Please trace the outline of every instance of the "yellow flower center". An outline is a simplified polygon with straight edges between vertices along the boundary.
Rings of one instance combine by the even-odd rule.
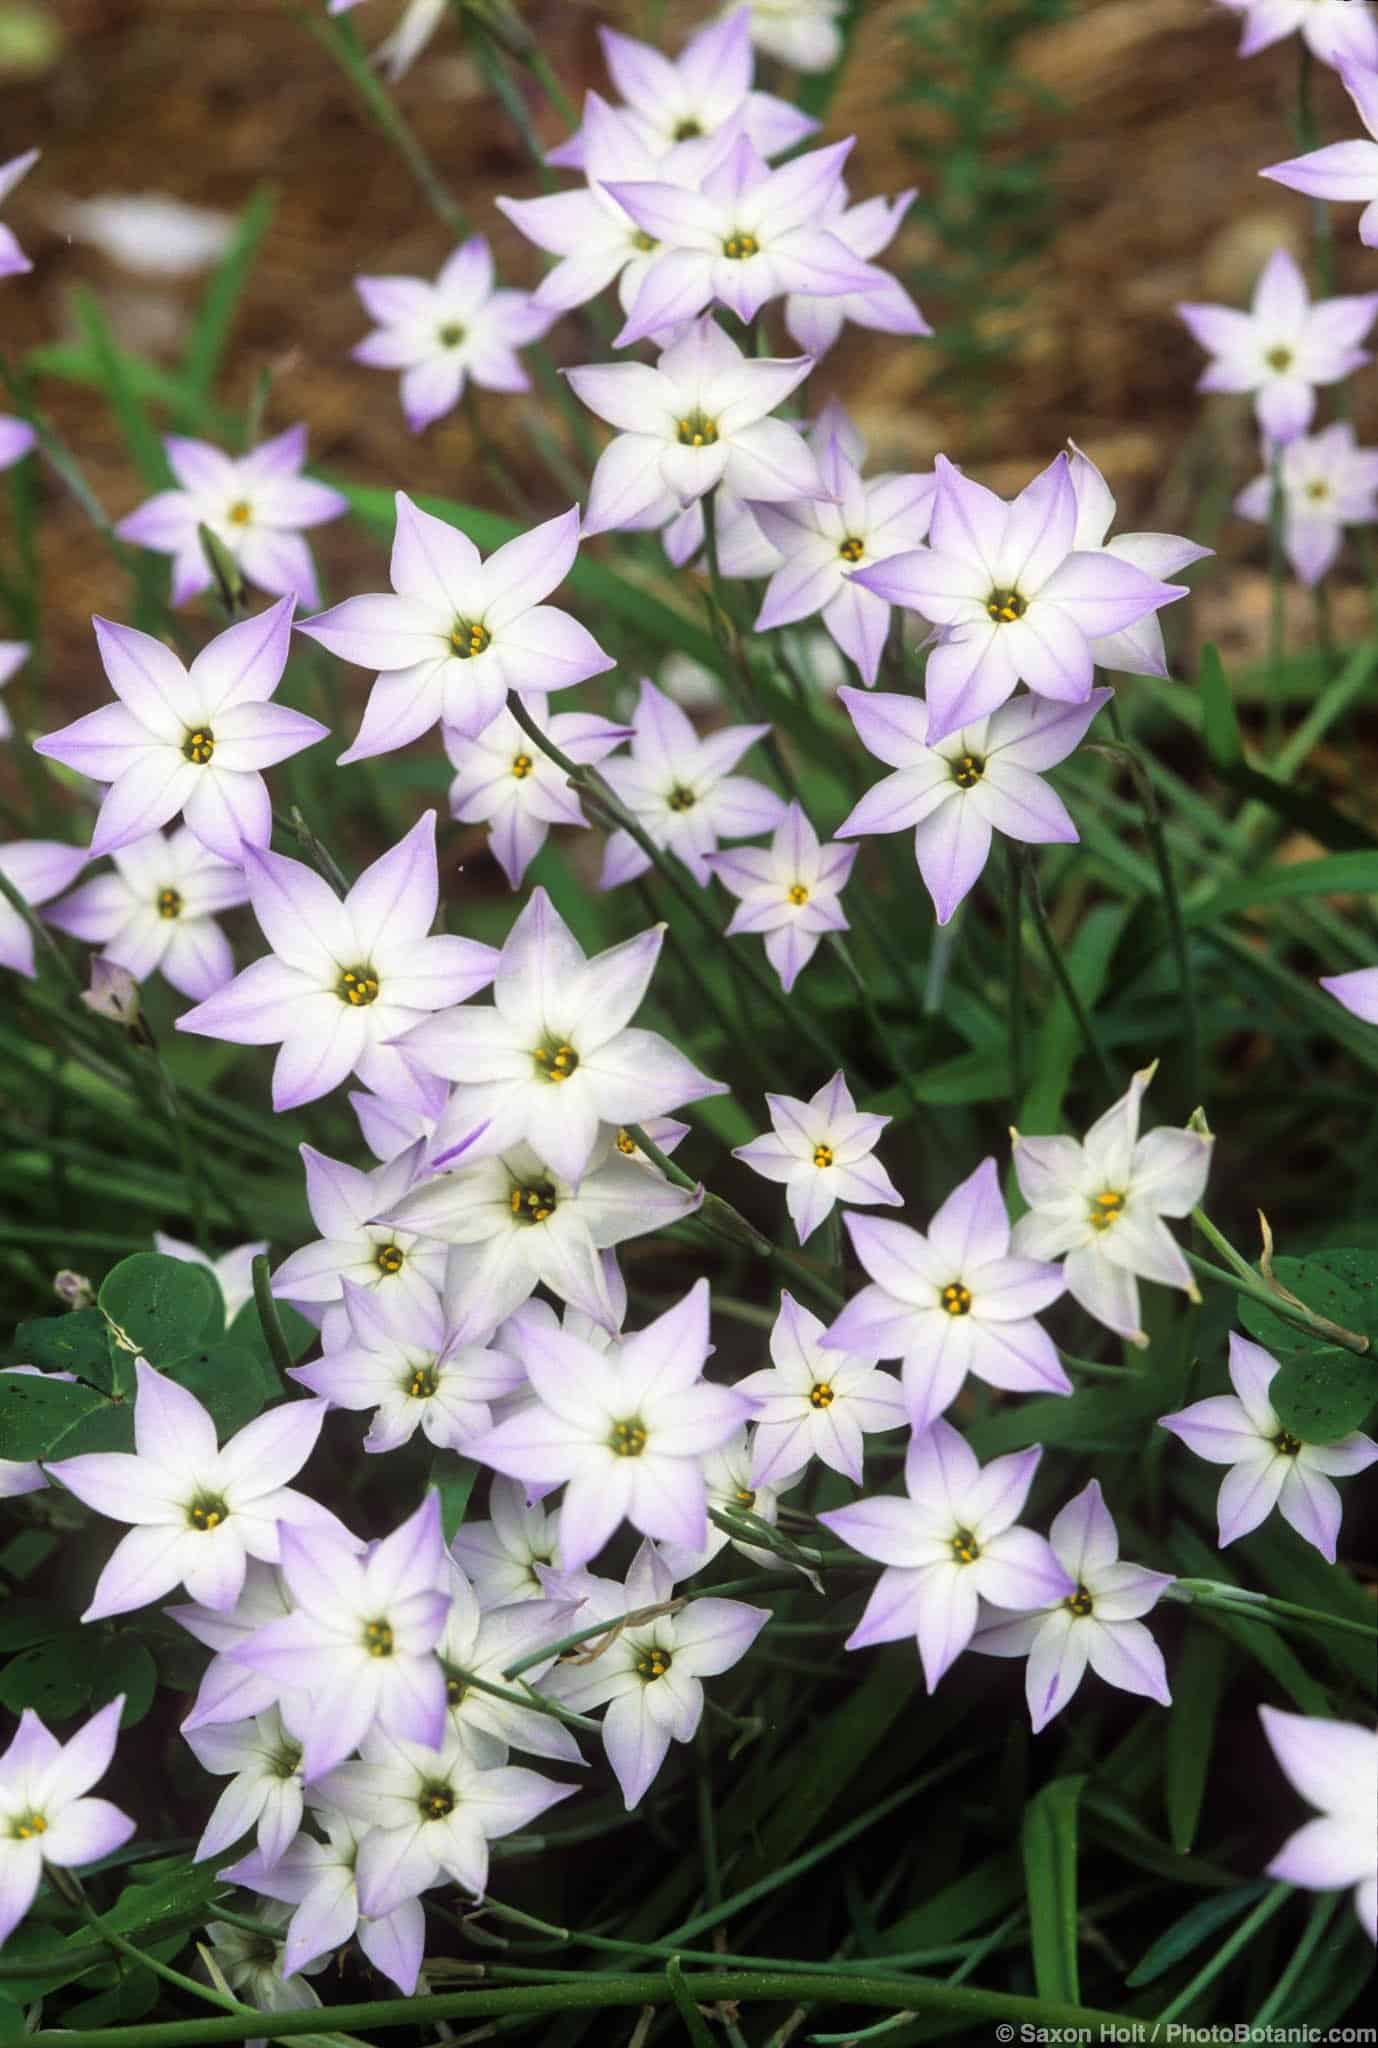
[[[1078,1618],[1085,1618],[1091,1615],[1093,1610],[1093,1597],[1084,1586],[1079,1584],[1075,1593],[1064,1600],[1063,1605],[1069,1613]]]
[[[1265,357],[1265,363],[1273,372],[1284,373],[1293,363],[1293,350],[1280,344],[1269,350]]]
[[[176,919],[181,914],[183,907],[183,898],[176,889],[169,887],[159,890],[156,899],[157,914],[161,919],[168,920]]]
[[[532,771],[533,765],[531,757],[525,753],[519,753],[513,760],[510,772],[515,779],[521,780],[529,776]]]
[[[754,1489],[746,1488],[738,1488],[735,1497],[738,1504],[748,1509],[753,1508],[756,1500],[756,1493]]]
[[[214,736],[210,728],[205,726],[187,730],[182,749],[184,758],[195,765],[206,765],[211,761],[214,751]]]
[[[1307,484],[1305,488],[1305,495],[1307,499],[1316,502],[1324,501],[1329,495],[1329,487],[1327,483],[1318,479]]]
[[[645,1426],[638,1418],[614,1422],[609,1440],[609,1447],[620,1457],[633,1457],[643,1455],[646,1446],[647,1434]]]
[[[1010,589],[996,589],[991,592],[986,604],[988,616],[996,624],[1013,622],[1021,618],[1027,610],[1027,602],[1017,591]]]
[[[615,1141],[617,1149],[626,1156],[634,1156],[638,1148],[633,1140],[625,1129],[619,1129]]]
[[[696,409],[677,422],[677,438],[681,445],[697,448],[717,443],[718,437],[717,423],[704,415],[701,410]]]
[[[1103,1232],[1112,1226],[1124,1211],[1126,1198],[1124,1191],[1106,1189],[1095,1195],[1090,1202],[1089,1221],[1092,1228],[1098,1232]]]
[[[1282,1430],[1272,1439],[1275,1450],[1285,1457],[1296,1458],[1303,1447],[1301,1440],[1286,1430]]]
[[[673,811],[682,813],[693,807],[697,800],[695,792],[681,784],[677,784],[671,790],[667,799],[669,808]]]
[[[972,1532],[962,1527],[955,1531],[951,1541],[951,1548],[954,1559],[960,1564],[967,1565],[976,1562],[981,1554],[980,1549]]]
[[[449,636],[449,643],[454,656],[462,660],[473,658],[483,653],[491,645],[491,636],[486,627],[479,623],[457,618]]]
[[[789,902],[797,907],[803,906],[809,899],[809,887],[797,881],[789,889],[787,893]]]
[[[405,1255],[401,1248],[393,1242],[379,1247],[376,1253],[374,1262],[378,1270],[385,1276],[393,1276],[401,1270],[405,1262]]]
[[[200,1532],[210,1532],[222,1524],[229,1515],[229,1507],[222,1497],[215,1496],[201,1496],[191,1503],[187,1512],[189,1526]]]
[[[699,122],[691,116],[678,122],[673,134],[673,139],[678,142],[700,137],[704,132]]]
[[[758,254],[760,247],[758,240],[750,231],[734,230],[722,243],[722,253],[731,260],[746,260]]]
[[[384,1619],[369,1621],[364,1627],[363,1638],[364,1646],[369,1656],[379,1660],[394,1655],[394,1635],[390,1624]]]
[[[814,1149],[813,1156],[813,1163],[817,1169],[826,1169],[831,1167],[834,1163],[834,1153],[831,1147],[823,1143],[817,1143]]]
[[[817,1410],[824,1410],[831,1406],[836,1398],[833,1386],[827,1380],[814,1383],[809,1393],[810,1406]]]
[[[532,1057],[540,1076],[552,1083],[565,1082],[579,1067],[579,1056],[573,1047],[563,1042],[549,1042],[533,1050]]]
[[[658,1647],[652,1647],[643,1652],[638,1658],[634,1667],[637,1675],[647,1684],[663,1677],[671,1667],[673,1657],[669,1651]]]
[[[969,1314],[972,1306],[972,1296],[969,1289],[959,1281],[949,1284],[942,1289],[941,1298],[942,1307],[950,1316],[957,1317]]]
[[[370,965],[362,965],[343,970],[336,991],[340,999],[352,1007],[370,1006],[378,998],[380,985],[376,972]]]
[[[865,543],[863,539],[853,536],[849,536],[841,542],[839,549],[839,556],[851,564],[860,561],[865,551]]]
[[[440,1783],[430,1783],[422,1787],[417,1802],[423,1820],[438,1821],[445,1819],[454,1811],[456,1802],[454,1793],[448,1785]]]
[[[17,1818],[12,1824],[12,1836],[20,1840],[28,1840],[47,1832],[48,1823],[44,1815],[36,1811],[32,1811]]]
[[[511,1212],[514,1219],[527,1224],[544,1223],[557,1208],[557,1191],[550,1181],[543,1180],[532,1184],[515,1184],[511,1189],[509,1199]]]
[[[650,253],[659,246],[656,240],[643,230],[636,233],[632,239],[633,245],[639,252]]]
[[[952,778],[959,788],[967,789],[975,786],[983,777],[985,766],[984,758],[968,753],[955,758],[951,765]]]
[[[432,1367],[416,1367],[402,1383],[404,1391],[414,1399],[428,1400],[436,1394],[439,1384],[439,1375],[436,1369]]]
[[[466,332],[465,326],[457,322],[448,322],[438,330],[438,339],[443,347],[452,348],[459,346],[465,338]]]

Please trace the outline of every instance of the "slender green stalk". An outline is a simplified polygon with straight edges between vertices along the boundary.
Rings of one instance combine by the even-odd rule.
[[[310,862],[336,893],[342,897],[348,894],[349,882],[338,862],[325,844],[308,823],[299,806],[293,805],[286,816],[274,813],[273,824],[283,833],[291,836],[301,848]]]
[[[598,1732],[600,1724],[590,1717],[580,1714],[530,1687],[518,1690],[499,1685],[463,1668],[446,1665],[447,1673],[464,1688],[469,1687],[510,1704],[543,1714],[587,1732]]]
[[[674,1955],[666,1966],[665,1977],[670,1995],[684,2025],[692,2048],[714,2048],[714,2044],[684,1977],[681,1959]]]
[[[1283,740],[1283,687],[1282,666],[1285,653],[1285,613],[1286,567],[1284,542],[1285,524],[1285,497],[1282,466],[1283,452],[1280,444],[1274,444],[1270,461],[1269,540],[1270,615],[1269,632],[1269,673],[1267,699],[1267,743],[1270,756],[1277,755]]]
[[[1180,898],[1156,790],[1137,749],[1130,744],[1122,724],[1117,699],[1112,695],[1108,706],[1111,725],[1133,777],[1143,811],[1144,822],[1160,884],[1176,968],[1181,1005],[1182,1039],[1188,1103],[1195,1107],[1201,1100],[1201,1039],[1198,1003]]]
[[[704,560],[708,575],[710,622],[722,665],[724,683],[732,690],[745,714],[755,722],[766,723],[769,727],[762,744],[779,784],[791,799],[802,802],[800,790],[772,724],[761,718],[761,706],[757,703],[755,682],[741,646],[724,593],[719,560],[717,524],[716,486],[701,499],[704,528]]]
[[[729,1589],[721,1584],[701,1589],[687,1588],[666,1603],[627,1611],[623,1614],[585,1626],[531,1652],[504,1669],[503,1675],[508,1681],[516,1680],[526,1671],[604,1636],[613,1638],[624,1629],[680,1610],[684,1605],[702,1597],[724,1597]],[[797,1589],[799,1582],[796,1573],[766,1573],[731,1585],[733,1590],[764,1590],[776,1587]]]
[[[1258,2037],[1284,2008],[1291,1991],[1302,1975],[1341,1903],[1340,1893],[1321,1894],[1315,1901],[1303,1933],[1290,1955],[1271,1992],[1251,2022],[1251,2032]]]
[[[1191,1264],[1211,1278],[1259,1300],[1281,1318],[1361,1355],[1372,1350],[1367,1335],[1349,1330],[1312,1310],[1297,1298],[1286,1296],[1262,1279],[1199,1207],[1192,1211],[1192,1222],[1209,1243],[1226,1259],[1232,1271],[1227,1273],[1189,1252],[1185,1254]]]
[[[294,1360],[283,1329],[271,1287],[269,1258],[261,1252],[252,1260],[251,1269],[253,1293],[256,1309],[267,1347],[278,1371],[285,1375],[291,1371]]]
[[[1269,1890],[1254,1909],[1157,2018],[1159,2028],[1174,2021],[1215,1979],[1292,1894],[1292,1886],[1280,1882]]]
[[[1104,1082],[1113,1094],[1119,1091],[1119,1080],[1095,1030],[1089,1015],[1071,979],[1042,901],[1036,875],[1027,854],[1021,854],[1028,901],[1040,942],[1063,997],[1069,1008],[1085,1047],[1099,1068]]]
[[[1022,911],[1023,897],[1022,872],[1019,857],[1012,843],[1006,842],[1007,893],[1006,928],[1006,963],[1009,1051],[1011,1078],[1012,1123],[1017,1123],[1026,1085],[1025,1043],[1026,1023],[1022,946]]]
[[[248,2020],[241,2017],[68,2030],[43,2028],[27,2037],[29,2048],[217,2048],[262,2033],[280,2041],[321,2032],[322,2022],[337,2028],[367,2027],[374,2032],[455,2020],[608,2011],[673,2003],[665,1977],[589,1975],[548,1985],[496,1988],[342,2004],[327,2009],[259,2014]],[[684,1976],[684,1989],[697,2003],[768,2003],[805,1999],[949,2016],[967,2026],[991,2020],[1045,2027],[1095,2029],[1120,2027],[1121,2016],[1101,2009],[970,1988],[916,1976],[838,1973],[820,1977],[786,1968],[775,1972],[704,1971]]]
[[[1304,1606],[1216,1581],[1191,1578],[1176,1579],[1165,1596],[1178,1602],[1229,1612],[1244,1619],[1269,1619],[1280,1625],[1283,1621],[1296,1620],[1314,1628],[1359,1636],[1365,1640],[1378,1642],[1378,1626]]]

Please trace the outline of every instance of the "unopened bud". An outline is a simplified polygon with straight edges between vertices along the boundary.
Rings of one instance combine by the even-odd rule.
[[[82,994],[82,1002],[96,1014],[121,1025],[139,1042],[151,1042],[141,1014],[139,985],[128,970],[101,956],[92,959],[90,987]]]
[[[77,1310],[94,1306],[96,1298],[94,1286],[88,1277],[70,1269],[63,1269],[54,1276],[53,1286],[55,1295],[68,1309]]]

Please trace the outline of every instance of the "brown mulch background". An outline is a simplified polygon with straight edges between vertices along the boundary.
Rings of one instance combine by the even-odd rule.
[[[1244,300],[1261,261],[1279,239],[1304,253],[1307,203],[1257,178],[1257,167],[1290,154],[1295,42],[1241,64],[1237,18],[1206,0],[1085,0],[1064,23],[1028,34],[1017,47],[1020,68],[1058,98],[1058,111],[1032,114],[1013,145],[1049,148],[1058,225],[1052,244],[1008,280],[1020,302],[988,316],[1013,344],[974,443],[954,398],[931,390],[943,346],[850,335],[809,390],[843,394],[884,466],[926,466],[941,447],[1006,491],[1018,487],[1071,433],[1104,467],[1121,501],[1121,524],[1195,531],[1203,493],[1224,501],[1258,466],[1247,404],[1195,397],[1200,355],[1172,311],[1179,297]],[[366,326],[350,284],[356,271],[435,272],[451,241],[324,52],[275,0],[63,0],[50,11],[62,48],[38,76],[10,76],[0,32],[0,156],[40,143],[45,157],[6,209],[37,268],[3,292],[5,350],[74,333],[73,289],[94,285],[122,337],[170,362],[200,281],[168,286],[123,272],[55,224],[58,198],[151,190],[234,211],[265,178],[278,189],[278,211],[241,312],[221,399],[242,408],[261,369],[273,371],[268,429],[307,418],[316,462],[366,481],[499,503],[460,415],[416,441],[404,430],[391,377],[352,365],[346,352]],[[402,106],[474,223],[492,237],[505,280],[534,284],[543,262],[492,207],[494,195],[540,189],[523,147],[448,23],[400,89]],[[896,25],[917,0],[867,0],[855,58],[829,117],[828,137],[859,130],[853,192],[921,183],[942,131],[926,111],[893,98],[905,50]],[[88,614],[121,605],[125,584],[73,502],[49,481],[42,534],[57,691],[83,709],[95,680]],[[1222,639],[1228,654],[1260,651],[1267,615],[1263,533],[1226,516],[1217,539],[1228,561],[1205,578],[1193,606],[1195,635]],[[594,28],[605,19],[637,32],[645,16],[637,0],[523,0],[521,11],[572,94],[605,83]],[[114,517],[145,496],[99,398],[49,381],[40,393]],[[356,529],[321,532],[318,553],[331,592],[376,586],[377,549]],[[551,496],[520,425],[535,398],[486,400],[484,419],[537,494]],[[1357,244],[1352,207],[1334,215],[1341,289],[1372,286],[1375,260]],[[1317,66],[1316,107],[1327,140],[1358,131],[1339,82]],[[350,18],[371,44],[396,16],[394,0],[370,0]],[[576,318],[551,335],[561,360],[583,360],[589,343]],[[887,261],[926,260],[925,229],[912,223]],[[541,137],[554,142],[563,125],[536,92],[528,100]],[[671,3],[665,14],[671,42],[705,10]],[[1375,412],[1372,374],[1357,381],[1359,423]],[[1339,592],[1337,624],[1359,619],[1358,592]]]

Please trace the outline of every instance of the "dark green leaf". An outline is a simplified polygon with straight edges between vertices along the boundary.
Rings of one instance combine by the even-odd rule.
[[[63,1625],[63,1619],[50,1602],[24,1598],[7,1600],[0,1607],[0,1653],[9,1653],[46,1640],[58,1633]]]
[[[449,1544],[463,1522],[478,1470],[473,1460],[438,1451],[432,1465],[430,1481],[440,1495],[444,1541]]]
[[[92,1308],[22,1323],[15,1332],[15,1347],[19,1358],[45,1372],[67,1371],[108,1392],[116,1390],[108,1325],[98,1309]]]
[[[123,1633],[103,1644],[92,1666],[90,1696],[92,1707],[99,1707],[122,1692],[126,1696],[120,1722],[121,1728],[130,1728],[143,1718],[151,1705],[157,1681],[157,1670],[153,1656],[147,1645],[132,1633]]]
[[[89,1937],[83,1942],[74,1939],[73,1946],[84,1946],[85,1954],[70,1961],[53,1929],[36,1924],[20,1925],[7,1939],[0,1960],[4,1970],[3,1990],[6,1996],[22,2003],[28,2003],[108,1963],[108,1951],[96,1951]]]
[[[121,1261],[109,1272],[98,1293],[99,1308],[121,1329],[148,1362],[162,1371],[215,1339],[223,1324],[222,1298],[212,1273],[201,1265],[155,1253],[138,1253]]]
[[[82,1927],[73,1937],[73,1943],[98,1939],[102,1927],[129,1936],[202,1911],[221,1885],[215,1869],[210,1864],[181,1863],[150,1882],[133,1882],[125,1888],[114,1907],[91,1925]]]
[[[1075,2005],[1079,2000],[1077,1904],[1077,1833],[1079,1804],[1086,1777],[1079,1775],[1057,1779],[1044,1786],[1024,1811],[1022,1843],[1032,1956],[1038,1997]]]
[[[227,1331],[227,1338],[237,1349],[248,1350],[266,1366],[271,1366],[272,1361],[255,1304],[251,1298],[241,1308]],[[319,1342],[319,1332],[301,1313],[285,1302],[278,1302],[276,1306],[279,1322],[294,1362],[299,1363],[313,1346]]]
[[[142,403],[127,375],[123,358],[117,347],[99,298],[88,289],[79,288],[75,295],[77,321],[90,351],[95,371],[134,462],[145,483],[156,491],[172,483],[172,478],[161,439],[144,413]]]
[[[1236,1889],[1201,1901],[1169,1926],[1154,1942],[1125,1981],[1128,1986],[1137,1987],[1153,1982],[1190,1954],[1215,1932],[1237,1918],[1268,1889],[1268,1880],[1258,1879],[1240,1886]]]
[[[1202,648],[1198,678],[1203,724],[1203,734],[1212,763],[1217,769],[1230,767],[1243,760],[1243,748],[1233,701],[1217,647],[1209,644]]]
[[[0,1375],[0,1457],[17,1461],[64,1457],[84,1451],[126,1449],[132,1435],[132,1409],[129,1403],[112,1402],[101,1391],[76,1383],[10,1373]]]
[[[0,1674],[0,1704],[16,1714],[30,1707],[46,1722],[63,1721],[82,1711],[90,1700],[96,1669],[89,1632],[68,1631],[13,1657]]]
[[[1272,1272],[1277,1281],[1312,1309],[1342,1327],[1368,1336],[1374,1345],[1372,1370],[1378,1378],[1378,1250],[1367,1248],[1341,1248],[1318,1251],[1303,1258],[1279,1256],[1272,1260]],[[1278,1317],[1249,1297],[1240,1297],[1239,1316],[1249,1336],[1279,1357],[1300,1352],[1329,1350],[1332,1341],[1323,1334],[1312,1335]]]
[[[1305,1443],[1332,1444],[1360,1428],[1378,1400],[1378,1356],[1362,1356],[1338,1347],[1326,1350],[1303,1350],[1283,1359],[1269,1390],[1269,1398],[1283,1428]]]
[[[1189,1628],[1174,1677],[1172,1705],[1168,1717],[1164,1765],[1164,1796],[1171,1839],[1179,1854],[1189,1853],[1194,1843],[1215,1735],[1216,1719],[1225,1678],[1226,1642],[1222,1635],[1198,1622]]]
[[[184,410],[189,426],[201,428],[200,409],[212,390],[234,315],[259,246],[272,220],[275,195],[267,185],[257,188],[240,221],[231,242],[211,275],[186,345],[182,373],[188,395]]]
[[[252,1420],[284,1393],[275,1370],[264,1354],[257,1354],[236,1342],[225,1340],[209,1349],[180,1360],[169,1375],[196,1396],[211,1414],[222,1442]]]

